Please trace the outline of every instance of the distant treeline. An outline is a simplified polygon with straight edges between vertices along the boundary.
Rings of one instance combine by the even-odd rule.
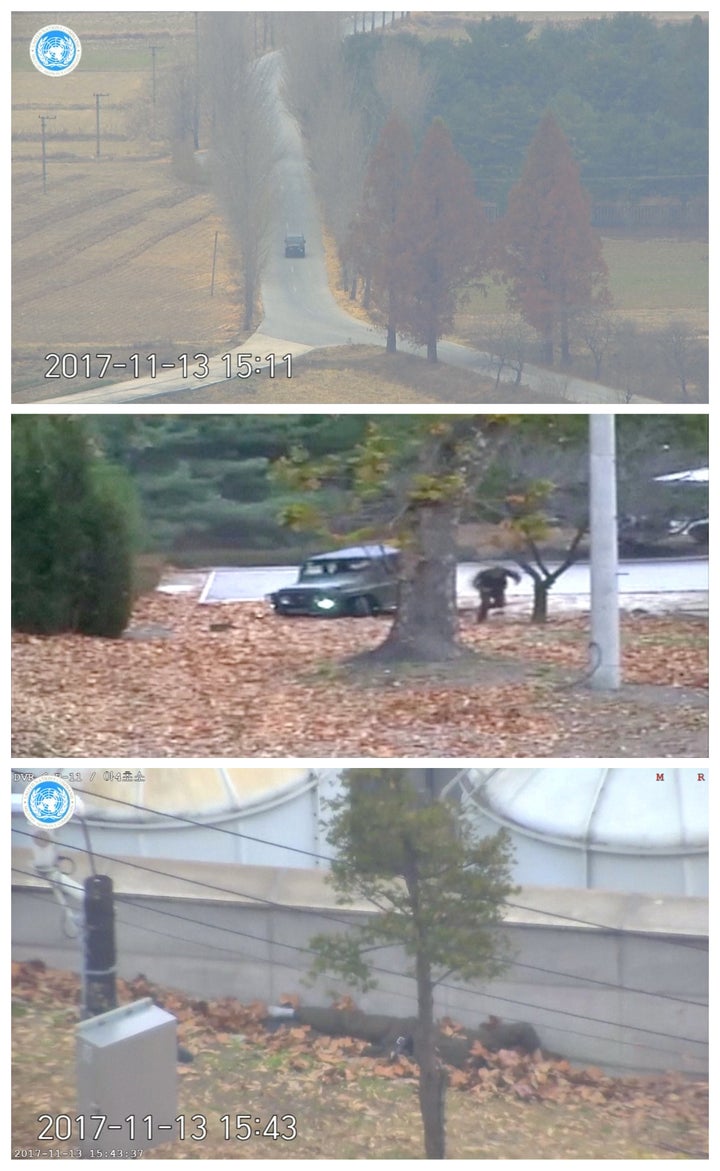
[[[479,196],[503,213],[509,188],[517,181],[528,146],[544,112],[551,107],[568,137],[581,167],[581,178],[594,200],[598,224],[655,225],[698,223],[704,219],[707,198],[708,142],[708,21],[699,15],[663,23],[662,15],[629,12],[569,23],[538,23],[508,15],[493,15],[467,23],[468,39],[460,42],[445,39],[421,40],[403,32],[396,35],[417,47],[436,81],[427,117],[441,116],[448,125],[455,145],[474,171]],[[365,105],[372,102],[372,64],[383,38],[349,37],[345,48],[356,75],[359,96]]]
[[[332,486],[320,485],[311,492],[316,507],[346,512],[349,527],[357,527],[361,514],[350,509],[349,474],[354,448],[373,424],[373,416],[340,414],[290,415],[156,415],[94,415],[85,421],[93,449],[133,482],[143,519],[142,547],[144,551],[161,553],[175,564],[231,564],[287,562],[320,550],[327,545],[327,535],[293,531],[281,523],[280,515],[287,504],[297,502],[303,495],[286,487],[271,474],[272,463],[301,449],[317,460],[331,455],[338,458],[338,473]],[[618,417],[618,444],[621,461],[640,481],[639,493],[646,493],[648,476],[671,466],[674,470],[704,464],[707,451],[707,416],[691,415],[629,416]],[[519,427],[531,430],[535,475],[546,478],[558,476],[558,444],[531,429],[540,417],[531,415]],[[584,446],[587,416],[562,416],[566,439],[560,447]],[[648,470],[638,453],[649,448],[652,454],[673,451],[672,466],[665,455]],[[554,507],[571,510],[577,505],[578,483],[573,474],[569,501],[554,499]],[[621,498],[624,511],[637,510],[637,500],[624,489]]]

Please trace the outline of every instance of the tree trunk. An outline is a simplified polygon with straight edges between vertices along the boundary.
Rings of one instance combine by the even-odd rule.
[[[433,1005],[433,993],[430,966],[420,951],[416,958],[416,977],[418,996],[418,1025],[415,1040],[415,1053],[419,1067],[419,1099],[424,1131],[425,1153],[427,1159],[445,1159],[445,1121],[444,1117],[445,1081],[444,1071],[434,1048]]]
[[[397,298],[394,286],[391,284],[388,291],[387,333],[386,352],[391,353],[397,353]]]
[[[534,585],[533,609],[531,619],[531,623],[536,624],[544,624],[547,620],[548,595],[550,586],[548,582],[534,578]]]
[[[250,266],[246,266],[244,272],[243,305],[244,305],[243,324],[244,332],[248,333],[252,330],[255,305],[255,294],[254,271]]]
[[[563,310],[561,313],[561,361],[563,365],[570,365],[570,359],[569,325],[567,312]]]
[[[438,363],[437,346],[437,336],[432,336],[427,343],[427,360],[432,363]]]
[[[543,359],[544,362],[550,365],[554,365],[554,346],[552,328],[551,326],[543,335],[542,349]]]
[[[403,551],[404,570],[395,620],[387,638],[382,645],[360,657],[368,661],[379,660],[427,662],[446,662],[467,653],[457,642],[456,561],[455,537],[458,523],[458,510],[455,504],[433,504],[416,507],[412,516],[415,532],[414,544]]]

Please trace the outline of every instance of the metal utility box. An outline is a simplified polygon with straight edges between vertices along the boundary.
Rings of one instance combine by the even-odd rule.
[[[73,1146],[80,1148],[84,1157],[100,1156],[131,1157],[133,1151],[139,1152],[173,1140],[177,1135],[177,1019],[147,998],[84,1021],[76,1028],[76,1056],[78,1107]]]

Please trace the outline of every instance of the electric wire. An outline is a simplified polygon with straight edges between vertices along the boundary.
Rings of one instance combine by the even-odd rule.
[[[123,905],[127,904],[147,912],[165,916],[191,924],[254,940],[273,946],[280,946],[310,955],[314,955],[311,949],[299,945],[285,944],[233,928],[222,927],[173,912],[147,906],[123,898]],[[519,1008],[539,1008],[544,1011],[617,1027],[617,1023],[600,1018],[571,1013],[565,1010],[550,1008],[478,991],[467,986],[454,985],[441,982],[439,986],[501,1002]],[[126,927],[186,943],[188,938],[133,922],[115,915],[115,919]],[[622,1025],[624,1029],[644,1032],[656,1036],[698,1045],[708,1045],[705,1041],[646,1029],[638,1026]],[[614,1043],[666,1054],[668,1050],[636,1039],[625,1040],[617,1038]],[[602,1039],[601,1034],[585,1032],[576,1028],[569,1029],[555,1023],[552,1027],[555,1032],[595,1040]],[[379,974],[386,974],[395,978],[414,979],[410,974],[374,965],[372,970]],[[202,947],[224,952],[238,958],[247,958],[235,950],[204,940]],[[418,996],[413,992],[407,992],[397,989],[393,994],[416,1005]],[[297,971],[294,965],[273,956],[272,965]],[[24,893],[39,898],[44,898],[40,891],[25,891]],[[18,869],[17,873],[29,873]],[[691,1000],[689,1004],[697,1004]]]
[[[161,915],[194,925],[259,942],[272,948],[281,947],[310,956],[316,955],[313,949],[300,945],[285,943],[238,929],[214,924],[160,908],[150,907],[127,896],[121,895],[122,904],[136,907],[146,913]],[[564,1009],[551,1008],[490,993],[483,992],[465,985],[460,985],[447,981],[440,981],[437,986],[449,990],[489,999],[521,1009],[533,1009],[579,1020],[618,1027],[616,1022],[600,1017],[594,1017]],[[634,1025],[623,1025],[624,1029],[688,1043],[705,1045],[706,1042],[696,1039]],[[415,979],[412,975],[377,964],[368,964],[373,974],[386,975],[396,978]],[[580,1033],[575,1029],[565,1029],[559,1025],[553,1025],[554,1030],[562,1032],[571,1032],[575,1035],[598,1039],[598,1034]],[[663,1051],[657,1047],[638,1041],[622,1041],[621,1044],[635,1044],[648,1049]],[[298,909],[284,904],[272,904],[276,908],[294,912]],[[38,876],[13,866],[15,872],[31,877]],[[397,994],[415,1002],[416,998],[413,994],[400,992]],[[679,1000],[684,1004],[702,1007],[696,1000]],[[172,938],[188,943],[186,938],[162,932]],[[662,997],[662,994],[647,993],[642,990],[637,990],[646,995]],[[215,948],[221,946],[208,942],[201,945]],[[279,965],[285,967],[293,967],[279,960]],[[142,930],[155,931],[155,929],[143,926]],[[614,990],[619,986],[607,985]],[[316,912],[317,917],[324,917]],[[127,920],[124,925],[131,925]],[[225,951],[230,949],[220,948]]]
[[[136,803],[103,795],[102,800],[142,812],[148,813],[209,831],[216,832],[279,850],[300,854],[330,864],[334,861],[331,856],[322,854],[317,851],[302,849],[221,826],[207,823],[198,819],[149,807],[145,805],[141,806]],[[551,916],[577,925],[598,928],[609,934],[620,936],[624,934],[637,934],[591,920],[566,915],[553,911]],[[520,903],[508,900],[506,904],[510,908],[535,912],[538,908],[530,908]],[[691,948],[697,951],[697,947],[692,941],[680,940],[671,940],[674,946]],[[97,855],[110,860],[123,861],[112,856]],[[71,847],[79,852],[83,852],[80,847]],[[26,832],[16,829],[17,834]],[[193,881],[188,878],[181,881]],[[227,865],[236,864],[231,861]],[[224,888],[217,887],[220,892]],[[25,836],[32,836],[29,832]]]

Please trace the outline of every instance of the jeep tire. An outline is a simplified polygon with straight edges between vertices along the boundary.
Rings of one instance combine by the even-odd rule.
[[[350,608],[350,613],[355,617],[368,617],[374,615],[376,608],[371,598],[365,595],[362,595],[352,600]]]

